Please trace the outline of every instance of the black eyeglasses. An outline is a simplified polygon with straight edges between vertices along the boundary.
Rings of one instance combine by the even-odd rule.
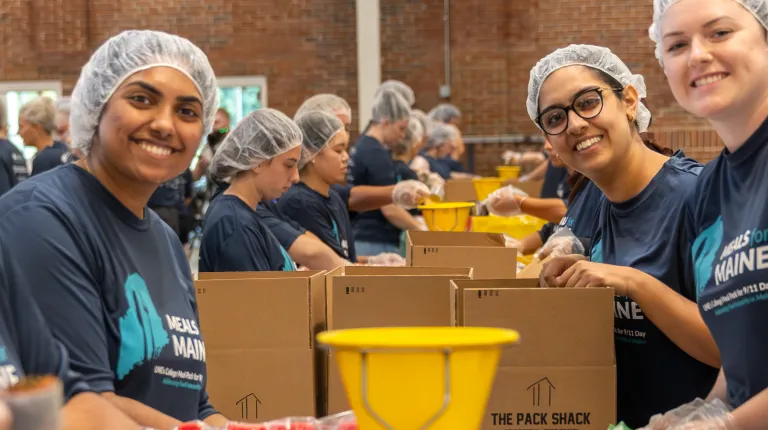
[[[581,118],[587,120],[597,117],[601,112],[603,108],[603,91],[611,91],[622,92],[624,88],[596,88],[585,91],[577,96],[571,106],[565,108],[557,107],[552,107],[543,112],[535,121],[547,135],[557,135],[561,134],[567,129],[569,121],[569,111],[573,111]]]

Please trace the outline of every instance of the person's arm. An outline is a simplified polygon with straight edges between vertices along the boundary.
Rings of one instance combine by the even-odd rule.
[[[554,223],[558,223],[566,214],[567,208],[563,200],[555,198],[556,199],[544,199],[519,196],[517,195],[514,197],[522,212],[545,220]]]
[[[217,413],[209,416],[203,420],[207,424],[216,428],[223,428],[230,422],[227,418],[222,415]]]
[[[470,173],[453,171],[450,175],[451,179],[473,179],[478,178],[478,176]]]
[[[331,270],[348,264],[345,260],[340,257],[328,246],[308,231],[306,234],[299,236],[288,250],[289,255],[299,264],[307,267],[312,270]]]
[[[536,168],[524,177],[526,181],[536,181],[543,180],[546,174],[548,168],[549,160],[545,160],[539,164]]]
[[[733,419],[734,429],[743,430],[756,430],[765,429],[768,418],[768,388],[752,398],[741,406],[733,411],[732,415]]]
[[[392,197],[395,186],[355,186],[350,189],[348,207],[351,212],[363,212],[377,210],[385,206],[393,203]]]
[[[130,418],[144,426],[160,430],[169,430],[182,423],[178,420],[132,399],[116,395],[114,392],[105,392],[101,395]]]
[[[94,393],[81,393],[72,398],[61,410],[61,426],[59,430],[101,430],[105,429],[116,430],[141,430],[143,427],[129,418],[108,400]]]
[[[407,231],[408,230],[420,230],[420,225],[408,211],[400,207],[393,205],[388,205],[381,208],[382,213],[387,220],[401,230]]]
[[[537,250],[543,246],[543,242],[541,236],[538,231],[525,237],[519,241],[518,250],[522,255],[528,255],[533,254]]]

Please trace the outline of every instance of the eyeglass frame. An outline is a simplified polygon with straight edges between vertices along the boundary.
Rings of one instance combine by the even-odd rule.
[[[550,136],[556,136],[565,132],[568,128],[570,117],[569,112],[573,111],[576,115],[585,120],[593,119],[600,115],[604,107],[603,91],[623,92],[624,88],[599,88],[588,89],[576,94],[573,101],[570,106],[565,107],[553,106],[543,112],[535,119],[535,123],[539,126],[544,133]],[[587,118],[581,115],[574,107],[579,98],[584,95],[591,92],[596,92],[599,96],[601,105],[599,111],[593,116]],[[551,133],[545,130],[545,129],[541,122],[541,119],[547,112],[558,109],[565,111],[566,122],[562,131],[558,133]]]

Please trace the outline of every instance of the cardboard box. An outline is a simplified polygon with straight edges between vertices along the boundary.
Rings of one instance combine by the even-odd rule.
[[[432,232],[410,231],[406,233],[406,261],[408,266],[421,267],[473,267],[473,279],[516,279],[517,255],[517,248],[505,248],[505,241],[502,234],[466,232]]]
[[[472,269],[413,267],[376,267],[348,266],[328,273],[326,278],[327,300],[327,318],[329,330],[372,327],[415,326],[454,326],[456,321],[455,291],[451,280],[469,280],[472,276]],[[333,414],[345,411],[349,408],[338,368],[333,358],[329,356],[328,381],[328,413]]]
[[[541,273],[545,264],[551,260],[551,257],[548,256],[542,260],[535,259],[517,274],[517,278],[530,279],[539,279]]]
[[[492,430],[603,430],[615,422],[616,400],[616,383],[613,326],[613,289],[540,289],[535,278],[499,281],[453,281],[463,296],[462,323],[467,326],[485,326],[515,329],[522,335],[519,344],[505,350],[502,354],[482,429]]]
[[[468,202],[477,201],[477,194],[472,179],[452,179],[446,181],[444,188],[445,193],[444,200],[446,202]]]
[[[325,355],[315,346],[315,335],[325,327],[325,272],[269,272],[245,273],[201,274],[202,279],[195,282],[201,330],[206,344],[208,380],[207,387],[212,404],[228,418],[240,421],[253,422],[299,415],[313,416],[324,411],[324,404],[318,394],[325,392]]]

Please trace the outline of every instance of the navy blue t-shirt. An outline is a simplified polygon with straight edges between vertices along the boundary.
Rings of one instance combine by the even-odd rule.
[[[425,153],[421,153],[420,155],[427,160],[431,172],[436,173],[446,180],[451,179],[451,170],[444,160],[439,160]]]
[[[177,208],[180,210],[184,210],[184,201],[187,196],[191,196],[192,192],[191,188],[193,184],[189,181],[190,177],[185,172],[174,178],[160,185],[150,198],[148,205],[151,208]]]
[[[19,149],[9,141],[4,139],[0,139],[0,194],[1,196],[19,183],[28,178],[28,173],[25,158]]]
[[[277,201],[262,201],[257,206],[257,213],[260,219],[267,227],[285,250],[290,250],[296,240],[301,236],[306,233],[306,229],[293,220],[283,216],[278,209],[277,205]]]
[[[295,271],[296,267],[290,256],[262,221],[256,211],[235,195],[222,194],[215,198],[209,206],[202,222],[203,236],[200,248],[199,272],[288,271]]]
[[[68,147],[63,143],[58,141],[54,141],[53,145],[45,148],[42,150],[36,153],[32,161],[32,169],[31,176],[34,176],[52,169],[69,162],[70,155]]]
[[[3,264],[0,271],[6,273],[15,288],[31,292],[54,335],[69,352],[72,369],[83,375],[84,380],[95,392],[110,392],[133,399],[182,421],[202,419],[216,412],[208,402],[205,347],[200,332],[191,271],[183,249],[175,233],[150,209],[145,208],[143,219],[138,218],[104,187],[93,175],[70,163],[41,176],[28,179],[0,199],[0,251],[13,255],[13,264]]]
[[[355,186],[363,185],[374,186],[391,186],[397,184],[397,169],[390,152],[379,140],[363,134],[352,149],[348,172],[348,183]],[[399,245],[401,230],[389,222],[380,210],[357,213],[352,222],[355,240],[376,243]]]
[[[592,182],[588,181],[584,187],[579,191],[570,204],[565,215],[558,224],[549,223],[545,225],[539,233],[542,243],[546,243],[550,236],[567,227],[571,230],[576,237],[587,243],[591,240],[601,203],[604,198],[602,191]]]
[[[350,221],[347,204],[333,189],[329,189],[329,197],[325,196],[312,189],[302,182],[293,185],[279,200],[278,208],[284,216],[295,221],[318,237],[322,241],[336,252],[340,257],[352,262],[357,261],[354,243],[354,238]]]
[[[692,206],[696,239],[693,245],[695,283],[700,311],[718,346],[727,383],[728,403],[736,408],[768,388],[768,342],[768,232],[768,171],[765,166],[768,161],[768,120],[733,154],[724,149],[720,156],[707,165],[700,176]]]
[[[568,172],[566,167],[554,167],[550,159],[545,175],[540,196],[542,198],[554,198],[567,199],[570,192],[570,188],[568,184]]]
[[[702,166],[679,153],[668,160],[645,189],[636,196],[622,203],[613,203],[606,199],[601,202],[597,229],[593,236],[592,261],[634,268],[650,275],[691,301],[696,299],[690,262],[690,244],[692,240],[689,215],[685,201],[687,195],[693,193],[697,178]],[[617,366],[618,418],[634,429],[647,424],[652,415],[666,412],[698,397],[705,398],[715,382],[718,370],[696,360],[679,348],[645,316],[641,308],[629,298],[617,296],[615,300],[615,345]]]
[[[22,377],[36,375],[55,375],[63,382],[66,399],[89,389],[80,375],[70,369],[67,350],[53,337],[29,291],[23,288],[18,288],[5,272],[0,272],[0,392],[19,382]],[[14,263],[0,252],[0,263],[3,267]]]
[[[441,161],[449,168],[450,172],[457,172],[462,173],[466,172],[466,169],[462,163],[454,159],[450,155],[439,160]]]
[[[398,160],[394,160],[395,165],[396,169],[396,178],[398,183],[404,180],[419,180],[418,174],[409,167],[404,161]]]

